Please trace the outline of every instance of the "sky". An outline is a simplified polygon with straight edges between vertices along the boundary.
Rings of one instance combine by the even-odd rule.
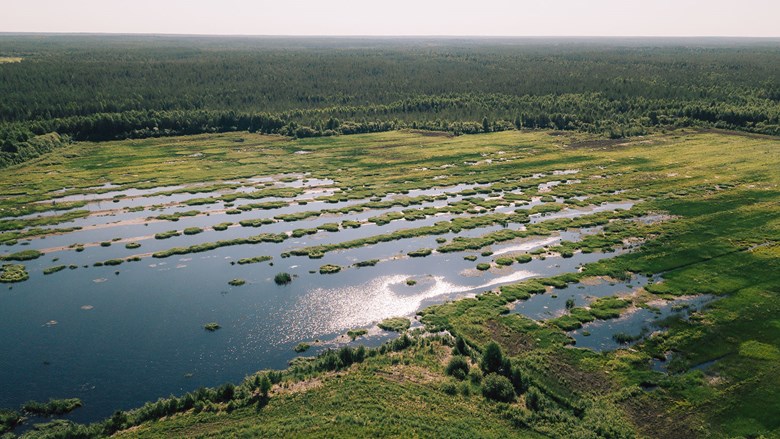
[[[518,36],[719,36],[780,37],[780,0],[534,0],[481,0],[477,1],[441,0],[92,0],[0,0],[0,32],[201,34],[214,35],[399,35]]]

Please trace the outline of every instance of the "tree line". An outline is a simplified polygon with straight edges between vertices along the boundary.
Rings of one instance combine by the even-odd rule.
[[[780,43],[690,45],[686,40],[660,44],[651,40],[624,46],[612,41],[438,40],[323,41],[319,40],[124,37],[6,36],[0,37],[0,56],[21,56],[22,62],[0,64],[0,165],[22,161],[43,151],[29,140],[52,131],[75,140],[102,140],[228,131],[250,131],[304,137],[371,132],[405,128],[440,130],[461,134],[522,128],[580,130],[616,137],[643,134],[661,127],[700,126],[742,130],[773,135],[780,135]]]

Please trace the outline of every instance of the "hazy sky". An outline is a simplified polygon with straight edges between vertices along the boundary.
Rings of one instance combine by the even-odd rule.
[[[281,35],[481,35],[506,36],[780,36],[780,0],[560,0],[556,1],[498,0],[465,1],[449,0],[273,0],[0,0],[0,32],[92,32],[137,33]]]

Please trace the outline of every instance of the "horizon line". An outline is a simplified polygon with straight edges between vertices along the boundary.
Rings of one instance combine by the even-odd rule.
[[[253,37],[276,38],[459,38],[468,39],[509,38],[552,39],[573,38],[582,39],[586,38],[607,39],[720,39],[747,39],[780,40],[780,35],[776,36],[715,35],[477,35],[437,34],[308,34],[216,34],[149,32],[105,32],[73,31],[0,31],[0,36],[13,35],[46,35],[50,36],[63,35],[78,35],[87,36],[91,35],[130,36],[147,36],[151,37],[162,36],[191,37]]]

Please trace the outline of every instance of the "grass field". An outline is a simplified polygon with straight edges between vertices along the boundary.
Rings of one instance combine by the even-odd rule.
[[[267,399],[229,398],[202,411],[187,409],[141,422],[119,422],[122,437],[221,437],[272,436],[327,437],[381,436],[554,437],[774,437],[780,435],[780,164],[780,140],[771,137],[711,131],[679,131],[614,141],[572,133],[515,131],[459,137],[409,131],[300,140],[243,133],[70,145],[26,164],[0,171],[0,180],[1,208],[11,212],[29,211],[32,201],[48,200],[55,189],[72,188],[71,193],[82,193],[104,183],[140,188],[295,173],[336,181],[335,199],[362,199],[428,187],[475,183],[490,193],[520,186],[522,178],[542,173],[579,180],[576,184],[525,188],[522,195],[559,197],[577,203],[575,196],[589,196],[583,204],[624,199],[638,203],[628,212],[604,212],[572,219],[560,218],[527,226],[530,234],[602,225],[603,234],[548,249],[551,253],[610,250],[636,242],[642,246],[553,279],[534,280],[421,310],[421,320],[431,332],[446,330],[459,340],[414,335],[410,347],[380,352],[350,366],[319,370],[292,368],[276,380]],[[663,329],[629,348],[601,353],[573,347],[565,331],[553,321],[539,322],[508,312],[508,305],[544,291],[546,286],[563,286],[593,277],[625,278],[631,273],[654,275],[654,282],[624,298],[627,303],[595,304],[587,311],[596,319],[662,299],[710,293],[719,299],[692,313],[689,319],[673,318],[663,322]],[[479,377],[458,381],[443,372],[454,348],[471,357],[476,376],[481,353],[491,341],[498,343],[512,368],[523,376],[514,403],[494,402],[482,396]],[[501,231],[475,242],[473,250],[486,249],[499,240],[517,238]],[[652,369],[652,360],[667,357],[665,372]],[[438,249],[446,252],[465,242],[453,240]],[[658,215],[664,220],[641,222],[640,214]],[[103,427],[68,427],[93,433]],[[30,436],[49,434],[43,429]]]

